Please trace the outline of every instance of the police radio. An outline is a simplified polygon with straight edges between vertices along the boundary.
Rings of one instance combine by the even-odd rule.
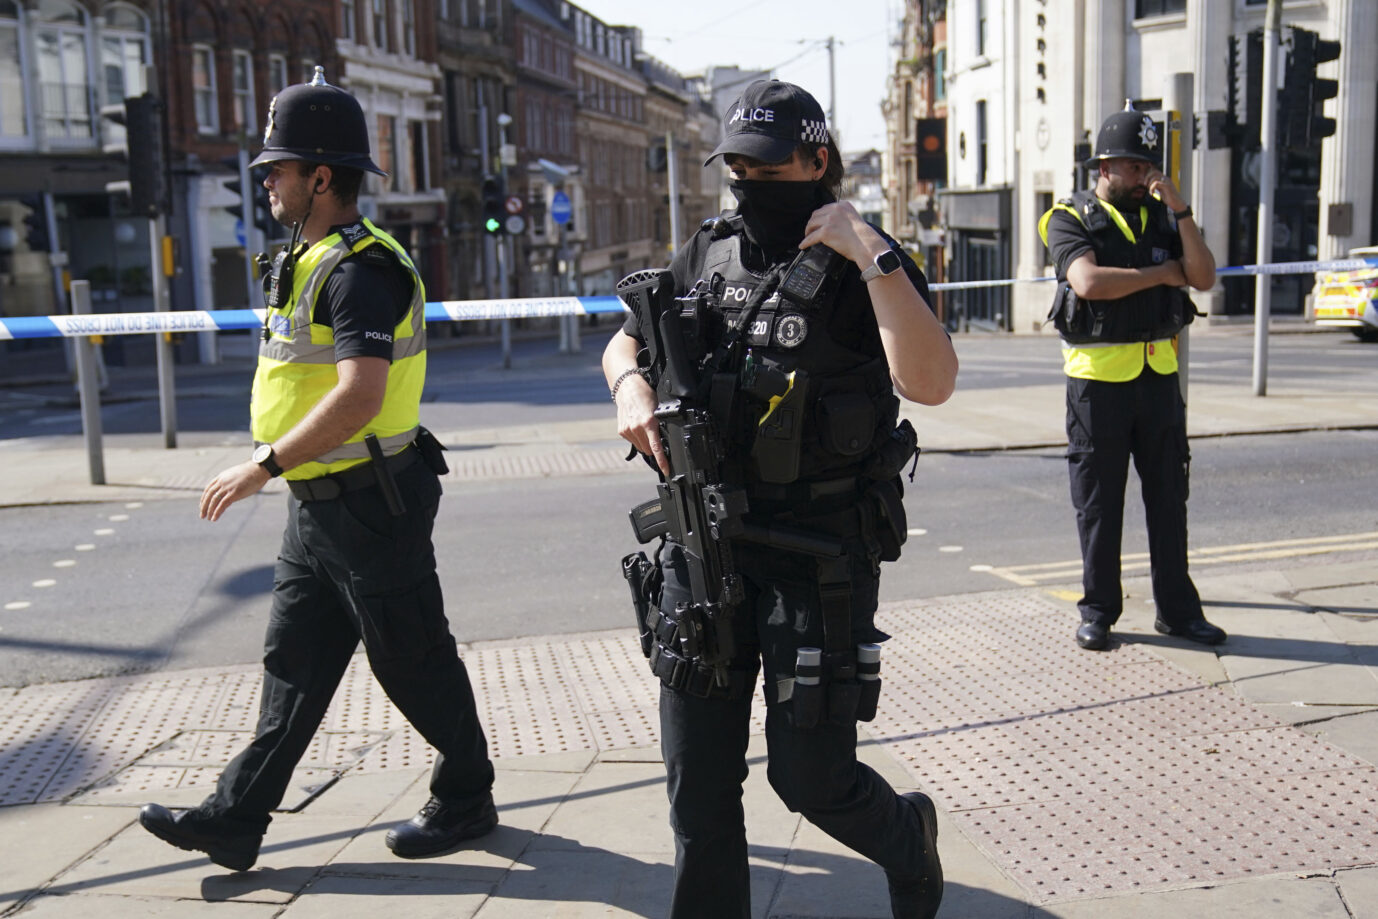
[[[834,250],[823,244],[816,244],[800,252],[786,271],[778,289],[780,295],[807,309],[819,305],[830,282],[838,278],[847,261]]]

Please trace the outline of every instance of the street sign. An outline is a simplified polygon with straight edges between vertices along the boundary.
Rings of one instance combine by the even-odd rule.
[[[507,213],[513,215],[520,214],[524,208],[524,203],[521,197],[514,195],[506,197],[504,204]]]
[[[564,191],[559,190],[554,193],[550,207],[550,215],[555,224],[562,225],[568,223],[572,215],[572,208],[570,199]]]
[[[525,219],[519,214],[513,213],[507,217],[504,223],[504,227],[507,233],[511,235],[517,235],[523,232],[525,228]]]
[[[247,244],[247,240],[243,218],[237,218],[235,221],[235,227],[234,232],[237,243],[242,247]]]

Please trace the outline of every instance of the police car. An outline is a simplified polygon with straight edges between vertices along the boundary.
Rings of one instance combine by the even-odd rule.
[[[1313,315],[1317,326],[1348,329],[1363,341],[1378,342],[1378,246],[1368,246],[1350,250],[1350,258],[1363,259],[1369,264],[1362,269],[1318,273],[1314,296]]]

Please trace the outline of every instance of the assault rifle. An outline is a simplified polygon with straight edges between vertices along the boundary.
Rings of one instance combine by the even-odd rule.
[[[721,473],[726,448],[717,423],[704,398],[697,361],[689,356],[688,331],[680,306],[674,297],[673,274],[667,270],[642,270],[622,279],[615,290],[635,315],[650,354],[660,400],[655,412],[672,473],[657,485],[658,498],[631,511],[631,518],[639,543],[667,534],[684,548],[693,600],[676,609],[675,650],[680,658],[712,668],[717,685],[727,686],[727,665],[735,650],[730,619],[742,598],[742,582],[735,569],[730,538],[740,533],[748,501],[742,488],[725,484]],[[696,325],[701,304],[686,304]]]

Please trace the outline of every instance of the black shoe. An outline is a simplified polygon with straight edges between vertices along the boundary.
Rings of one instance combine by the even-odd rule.
[[[443,854],[454,849],[463,841],[483,836],[492,831],[498,824],[498,816],[490,794],[481,803],[461,809],[443,802],[433,795],[416,816],[390,830],[386,837],[386,844],[399,858],[422,858]]]
[[[204,825],[207,821],[198,818],[198,814],[193,810],[174,815],[165,807],[158,804],[147,804],[140,810],[139,823],[153,835],[183,850],[205,852],[213,863],[237,871],[247,871],[256,862],[262,839],[262,835],[217,833]]]
[[[1110,630],[1109,626],[1094,622],[1083,622],[1077,630],[1075,636],[1076,642],[1081,648],[1089,650],[1102,650],[1107,646]]]
[[[911,792],[900,796],[914,809],[922,827],[922,846],[917,874],[901,877],[886,871],[893,916],[897,919],[932,919],[936,916],[943,892],[943,875],[936,842],[938,832],[935,807],[930,797],[918,792]]]
[[[1155,620],[1155,629],[1160,633],[1176,637],[1180,637],[1198,643],[1210,645],[1221,644],[1228,636],[1224,630],[1210,623],[1203,618],[1193,620],[1183,625],[1171,626],[1159,618]]]

